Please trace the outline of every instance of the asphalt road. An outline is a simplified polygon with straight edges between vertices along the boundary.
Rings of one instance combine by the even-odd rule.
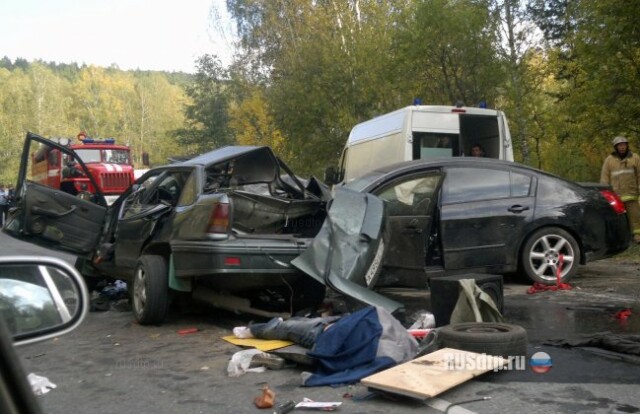
[[[275,391],[277,401],[301,401],[304,397],[319,401],[338,401],[343,403],[339,413],[442,413],[450,403],[490,398],[453,407],[448,413],[494,413],[498,412],[557,413],[624,413],[640,412],[640,397],[637,392],[640,375],[640,365],[621,360],[606,358],[584,350],[553,347],[541,344],[547,339],[607,331],[640,335],[640,309],[634,301],[638,284],[638,264],[603,261],[582,268],[572,291],[525,294],[527,285],[509,282],[505,286],[505,317],[508,322],[522,325],[527,329],[529,340],[529,355],[543,350],[552,357],[553,367],[548,374],[535,374],[530,370],[489,373],[459,385],[431,400],[423,401],[393,396],[366,398],[368,391],[363,385],[304,388],[300,386],[301,366],[231,378],[226,375],[227,362],[239,348],[222,340],[236,326],[246,323],[253,318],[208,308],[194,308],[187,312],[174,311],[162,326],[139,326],[128,309],[90,313],[80,328],[70,334],[42,343],[22,347],[18,350],[28,371],[46,377],[58,387],[39,398],[46,413],[244,413],[273,412],[254,408],[253,399],[259,395],[261,386],[266,383]],[[0,232],[0,255],[20,254],[55,255],[73,263],[76,257],[41,249],[15,240]],[[428,305],[428,292],[394,291],[393,294],[417,309]],[[614,309],[635,305],[634,314],[626,324],[612,318]],[[199,332],[181,336],[177,331],[195,327]]]

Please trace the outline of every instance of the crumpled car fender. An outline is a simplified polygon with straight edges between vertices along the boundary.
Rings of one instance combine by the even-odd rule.
[[[299,256],[293,260],[291,264],[313,278],[338,292],[365,304],[382,307],[392,313],[402,308],[402,304],[370,290],[375,286],[375,281],[371,281],[370,276],[379,272],[385,250],[384,239],[385,208],[382,200],[370,194],[357,192],[344,188],[338,188],[329,208],[326,219],[320,231],[308,248]]]

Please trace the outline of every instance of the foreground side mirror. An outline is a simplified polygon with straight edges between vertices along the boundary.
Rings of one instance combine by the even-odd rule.
[[[335,167],[331,166],[326,168],[324,176],[324,182],[329,185],[334,185],[338,183],[339,182],[338,177],[338,173]]]
[[[15,345],[22,345],[45,340],[70,332],[78,326],[86,316],[89,306],[89,295],[81,275],[69,263],[53,257],[7,256],[0,258],[0,314],[13,338]]]

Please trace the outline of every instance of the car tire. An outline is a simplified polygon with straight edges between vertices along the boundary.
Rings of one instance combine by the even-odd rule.
[[[561,228],[553,227],[547,227],[534,232],[527,240],[523,248],[521,258],[521,264],[525,273],[532,281],[549,285],[557,283],[557,278],[556,271],[560,254],[564,256],[561,273],[560,282],[565,283],[571,279],[576,273],[580,259],[580,248],[574,237],[569,233]]]
[[[509,324],[494,322],[470,322],[447,325],[439,329],[437,333],[439,346],[441,348],[453,348],[473,352],[499,356],[525,356],[527,349],[527,335],[525,329],[518,325]]]
[[[144,255],[139,258],[135,272],[133,282],[132,305],[134,316],[140,325],[159,324],[163,322],[167,314],[169,298],[167,263],[163,256],[156,255]]]

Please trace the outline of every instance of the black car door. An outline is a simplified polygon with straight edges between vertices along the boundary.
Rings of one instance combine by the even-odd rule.
[[[525,226],[532,221],[535,204],[535,180],[532,176],[510,169],[457,167],[447,169],[442,191],[441,219],[440,223],[444,258],[445,270],[481,268],[497,271],[516,263],[518,246]]]
[[[86,179],[86,185],[98,188],[95,181],[82,161],[73,152],[64,146],[32,133],[28,133],[23,151],[16,193],[16,207],[11,210],[4,231],[17,238],[49,248],[68,251],[78,254],[87,254],[96,247],[107,212],[106,204],[99,190],[88,200],[81,197],[90,193],[74,193],[60,190],[60,180],[62,176],[62,166],[46,161],[50,155],[57,151],[64,153],[76,162],[75,167]]]
[[[384,263],[389,272],[413,272],[423,276],[426,263],[426,257],[434,220],[434,214],[437,204],[437,197],[442,179],[441,173],[433,170],[416,174],[406,175],[389,182],[372,192],[385,201],[386,209],[386,227],[389,233],[389,248],[386,254]]]

